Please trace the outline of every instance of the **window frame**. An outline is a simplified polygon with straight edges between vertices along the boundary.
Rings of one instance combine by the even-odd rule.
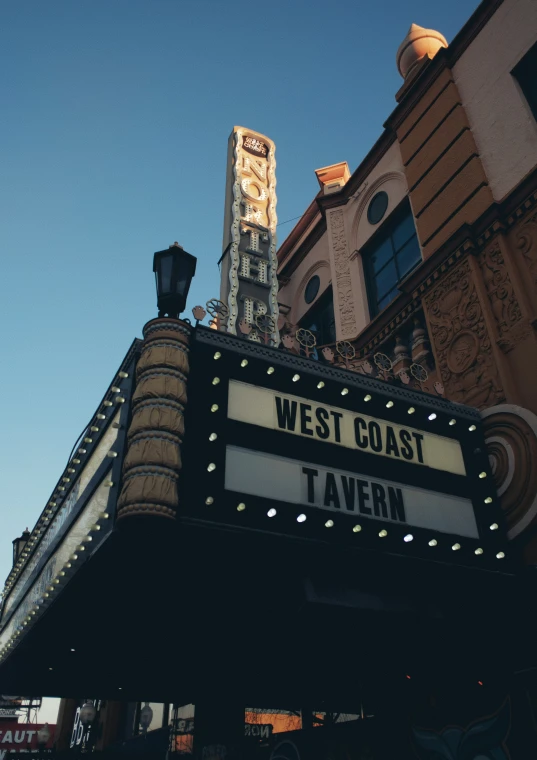
[[[511,71],[511,74],[515,80],[520,93],[536,123],[537,121],[537,93],[535,93],[533,99],[529,100],[528,93],[524,88],[521,81],[521,73],[524,83],[528,74],[528,67],[530,72],[528,77],[531,77],[531,63],[537,63],[537,42],[535,42],[524,54]],[[535,79],[536,74],[533,78]]]
[[[317,343],[315,348],[333,344],[337,341],[336,324],[334,301],[334,296],[332,284],[329,284],[322,293],[318,295],[307,311],[303,314],[298,323],[298,328],[309,329],[311,328],[305,326],[305,322],[311,322],[312,320],[310,315],[316,310],[321,310],[326,307],[329,294],[331,294],[331,299],[333,316],[334,332],[334,340],[328,343]]]
[[[373,271],[372,256],[384,241],[390,239],[392,248],[392,256],[390,261],[394,261],[398,277],[397,255],[394,251],[392,238],[394,230],[407,216],[411,217],[420,256],[415,263],[396,283],[396,287],[422,263],[421,247],[411,206],[407,195],[397,206],[382,222],[378,228],[360,250],[367,295],[370,319],[374,319],[396,299],[397,295],[387,304],[383,307],[379,308],[376,297],[375,275]],[[401,247],[398,252],[411,240],[412,235]]]

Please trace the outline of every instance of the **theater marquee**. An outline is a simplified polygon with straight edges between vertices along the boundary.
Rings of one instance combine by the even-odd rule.
[[[424,557],[459,563],[497,563],[506,556],[506,540],[478,411],[431,395],[407,389],[198,326],[192,343],[181,502],[184,518],[244,529]]]

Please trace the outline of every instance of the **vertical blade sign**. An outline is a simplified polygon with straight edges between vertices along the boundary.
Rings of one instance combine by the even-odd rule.
[[[227,174],[220,298],[227,306],[229,310],[227,325],[223,326],[229,333],[275,346],[279,343],[278,324],[276,234],[277,217],[276,212],[275,144],[265,136],[241,127],[234,127],[228,142]]]

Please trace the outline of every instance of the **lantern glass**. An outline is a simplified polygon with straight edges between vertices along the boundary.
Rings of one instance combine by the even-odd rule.
[[[184,311],[191,282],[196,270],[197,259],[177,244],[175,244],[168,249],[154,254],[153,270],[156,278],[157,298],[159,317],[167,315],[171,317],[178,317],[180,313]]]

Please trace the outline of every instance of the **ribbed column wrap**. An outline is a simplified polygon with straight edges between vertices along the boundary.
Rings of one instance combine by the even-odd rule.
[[[190,326],[181,320],[163,318],[152,320],[145,325],[142,352],[136,370],[136,387],[132,401],[132,417],[127,436],[128,443],[123,468],[123,482],[118,504],[118,521],[132,516],[149,515],[175,519],[178,505],[178,480],[181,467],[181,444],[184,431],[184,408],[187,400],[186,383],[189,370],[188,350]]]

